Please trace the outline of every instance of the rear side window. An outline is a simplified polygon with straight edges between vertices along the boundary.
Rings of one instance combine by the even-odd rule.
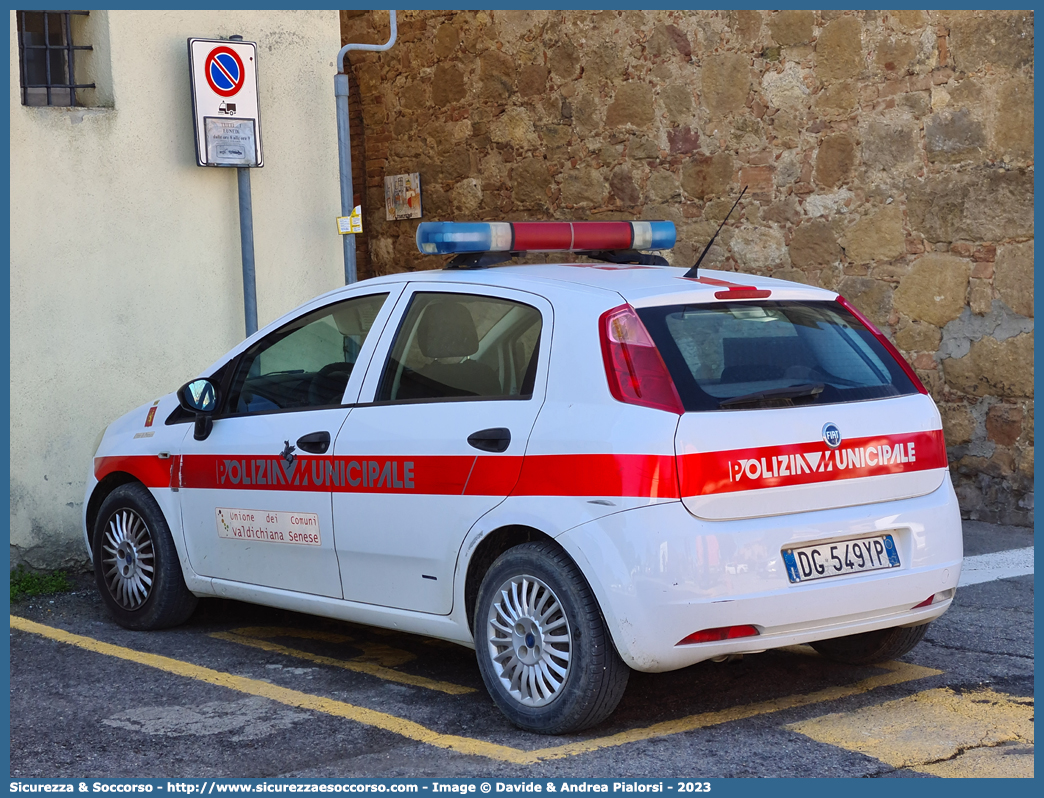
[[[541,326],[541,314],[531,306],[498,297],[450,293],[418,293],[414,297],[398,332],[377,393],[377,401],[421,401],[459,399],[530,398],[533,392]]]
[[[856,401],[917,393],[916,388],[901,368],[867,328],[836,302],[785,302],[781,301],[650,307],[637,310],[670,371],[686,411],[763,408]]]

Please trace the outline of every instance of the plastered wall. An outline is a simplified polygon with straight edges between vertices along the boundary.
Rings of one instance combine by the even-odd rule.
[[[11,217],[11,560],[45,568],[86,562],[81,530],[81,502],[95,437],[110,420],[181,385],[245,336],[236,170],[199,168],[195,163],[186,40],[193,36],[218,38],[238,34],[257,43],[265,167],[251,171],[259,325],[263,325],[315,295],[343,284],[343,260],[334,221],[339,209],[333,62],[340,45],[337,11],[93,11],[85,30],[96,50],[86,59],[99,90],[87,93],[88,108],[27,108],[20,104],[16,15],[10,12]]]

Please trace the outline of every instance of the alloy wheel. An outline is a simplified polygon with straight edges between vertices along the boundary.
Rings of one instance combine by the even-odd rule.
[[[102,547],[102,564],[104,580],[110,594],[122,609],[133,610],[140,608],[149,597],[153,583],[155,554],[152,537],[146,523],[134,510],[123,508],[113,513],[108,522]]]
[[[495,672],[507,693],[522,705],[534,707],[545,706],[558,697],[569,673],[571,658],[571,632],[569,623],[558,598],[548,585],[532,576],[520,575],[508,580],[500,587],[487,615],[489,652]]]

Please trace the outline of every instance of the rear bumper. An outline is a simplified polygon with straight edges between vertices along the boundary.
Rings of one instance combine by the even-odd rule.
[[[687,512],[680,501],[622,512],[573,528],[557,538],[588,577],[621,657],[633,669],[649,672],[669,671],[723,655],[751,652],[890,627],[923,624],[943,614],[953,598],[913,610],[931,595],[957,587],[963,548],[959,511],[949,478],[935,492],[917,498],[833,510],[736,521],[700,521]],[[876,534],[886,531],[894,535],[902,564],[899,568],[796,584],[789,583],[781,550],[814,542]],[[755,625],[758,636],[678,647],[677,643],[695,631],[737,625]]]

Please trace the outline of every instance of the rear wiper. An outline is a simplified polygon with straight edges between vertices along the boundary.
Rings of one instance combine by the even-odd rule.
[[[814,384],[804,384],[760,391],[755,392],[724,400],[719,403],[719,408],[726,408],[740,405],[779,402],[778,406],[787,406],[792,403],[782,401],[802,397],[817,397],[825,388],[823,382]]]

